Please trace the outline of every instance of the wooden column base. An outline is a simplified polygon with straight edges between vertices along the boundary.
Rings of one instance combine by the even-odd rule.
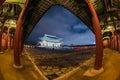
[[[13,67],[17,69],[19,69],[23,68],[23,65],[20,65],[18,66],[14,64],[13,63]]]
[[[1,51],[0,50],[0,54],[3,54],[5,52]]]
[[[103,72],[104,71],[103,67],[101,68],[98,70],[97,70],[93,68],[87,70],[83,75],[89,77],[93,77]]]

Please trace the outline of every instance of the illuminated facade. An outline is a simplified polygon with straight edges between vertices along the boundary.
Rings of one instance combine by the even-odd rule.
[[[61,47],[62,41],[61,43],[61,38],[55,37],[57,36],[49,35],[45,34],[44,36],[39,39],[42,41],[38,42],[37,46],[40,47],[46,47],[57,48]]]

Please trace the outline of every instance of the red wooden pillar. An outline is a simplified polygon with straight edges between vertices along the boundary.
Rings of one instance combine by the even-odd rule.
[[[108,48],[110,48],[110,37],[108,40]]]
[[[112,31],[112,40],[111,41],[112,43],[111,44],[113,45],[111,46],[113,50],[114,48],[114,31]]]
[[[8,46],[9,39],[8,41],[10,29],[10,25],[9,23],[8,28],[6,38],[6,49],[10,48]]]
[[[12,41],[11,35],[10,33],[10,37],[9,46],[11,50],[11,47],[12,43],[11,45]]]
[[[21,36],[21,41],[22,39],[21,44],[21,53],[23,51],[24,45],[24,40],[23,33],[23,29],[22,27]]]
[[[120,51],[120,37],[118,33],[117,37],[118,35],[118,51]]]
[[[116,33],[116,38],[117,46],[117,50],[118,52],[120,47],[119,44],[120,44],[119,41],[119,35],[120,34]],[[118,20],[118,25],[120,25],[120,20],[118,18],[119,22]],[[116,30],[116,27],[115,28]]]
[[[113,38],[113,49],[115,49],[115,35]]]
[[[5,20],[4,20],[1,27],[0,32],[0,53],[4,53],[2,51],[2,37],[3,31]]]
[[[2,51],[2,29],[0,29],[0,53],[4,53]],[[3,26],[3,25],[2,24],[2,26]]]
[[[19,44],[19,37],[20,37],[19,35],[21,34],[18,33],[20,32],[20,28],[22,26],[22,21],[20,20],[20,18],[18,19],[17,26],[15,31],[15,36],[14,36],[14,62],[15,62],[14,68],[15,66],[20,66],[21,67],[21,63],[20,63],[20,56],[19,56],[19,45],[18,44]],[[20,15],[19,17],[21,17]],[[21,15],[21,14],[20,14]]]
[[[20,33],[19,37],[20,35],[19,40],[20,38],[19,45],[19,55],[21,55],[23,49],[22,45],[23,47],[23,27],[21,27],[20,29]]]
[[[22,32],[23,28],[22,30],[23,24],[23,16],[25,12],[26,8],[26,6],[24,7],[23,8],[19,16],[16,27],[14,38],[14,65],[12,65],[16,68],[22,68],[21,62],[20,61],[20,57],[21,49],[20,45],[22,41],[21,42],[22,36],[22,34],[23,30]],[[26,4],[27,3],[29,2],[26,0]]]
[[[95,35],[96,43],[96,51],[95,62],[94,69],[99,70],[101,68],[102,68],[103,52],[103,45],[102,36],[100,24],[98,18],[98,17],[94,8],[92,4],[87,0],[85,0],[89,8],[92,15],[92,21]]]
[[[119,38],[117,37],[119,37],[117,33],[116,37],[116,41],[117,51],[119,51]]]

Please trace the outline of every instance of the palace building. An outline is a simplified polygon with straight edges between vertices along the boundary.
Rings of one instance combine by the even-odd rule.
[[[52,35],[45,34],[43,37],[41,37],[39,42],[37,43],[37,47],[44,47],[57,48],[61,47],[62,42],[61,41],[62,39]]]

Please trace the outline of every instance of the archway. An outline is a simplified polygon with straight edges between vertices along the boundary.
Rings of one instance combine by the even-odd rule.
[[[38,22],[35,26],[31,33],[26,42],[26,46],[30,47],[29,48],[25,48],[25,51],[31,55],[31,58],[35,60],[34,61],[40,70],[49,78],[53,77],[54,75],[59,76],[66,72],[65,71],[62,73],[61,69],[69,69],[66,71],[70,71],[84,62],[84,60],[90,59],[92,55],[93,56],[95,49],[96,48],[87,48],[90,46],[95,46],[95,40],[93,32],[78,18],[74,15],[68,10],[62,6],[58,5],[54,5],[56,6],[51,6],[51,7]],[[50,72],[52,73],[47,73],[48,67],[51,67]],[[58,73],[54,71],[54,69],[58,69],[58,72],[61,74],[56,74]],[[47,68],[46,69],[44,68],[43,67],[43,66]],[[31,46],[35,46],[35,48],[33,47]],[[59,44],[60,42],[60,46]],[[52,45],[53,44],[55,45]],[[45,57],[42,57],[43,56]],[[71,68],[73,69],[70,69]]]
[[[28,30],[29,31],[32,31],[33,28],[36,23],[41,17],[50,6],[58,4],[56,5],[62,5],[71,11],[87,24],[91,29],[92,30],[94,31],[96,38],[96,56],[94,69],[97,71],[101,70],[102,66],[102,58],[103,54],[102,37],[101,30],[98,18],[94,8],[91,3],[87,0],[85,1],[87,2],[83,1],[79,1],[75,0],[71,1],[67,0],[68,1],[64,0],[61,1],[61,0],[56,1],[58,0],[51,1],[47,0],[49,1],[40,0],[42,1],[30,1],[27,7],[23,8],[23,9],[20,16],[18,20],[18,29],[16,29],[15,38],[16,36],[15,41],[16,41],[15,44],[16,47],[14,48],[15,52],[14,51],[15,57],[15,65],[17,66],[21,66],[20,62],[20,58],[19,54],[20,54],[22,49],[21,48],[22,48],[21,43],[23,46],[22,42],[24,41],[18,41],[22,39],[22,34],[23,30],[25,30],[24,33],[24,38],[28,36],[29,34]],[[84,16],[81,17],[81,15],[83,15],[84,13]],[[91,10],[86,10],[89,8]],[[35,4],[36,6],[35,8],[34,6]],[[91,21],[91,17],[92,15],[92,19]],[[20,49],[19,51],[18,48],[20,48]],[[27,10],[24,9],[27,8]],[[28,22],[32,21],[31,22],[31,23]],[[24,19],[24,23],[23,20],[23,19]],[[21,26],[23,25],[24,27]],[[22,31],[17,31],[20,30]],[[34,9],[32,8],[34,7]],[[101,13],[100,11],[99,13]],[[21,18],[23,17],[25,18]],[[20,23],[19,21],[20,19]],[[99,3],[99,0],[98,1]],[[34,13],[31,13],[32,12]],[[23,28],[25,29],[22,29]],[[17,45],[18,44],[20,45]]]

